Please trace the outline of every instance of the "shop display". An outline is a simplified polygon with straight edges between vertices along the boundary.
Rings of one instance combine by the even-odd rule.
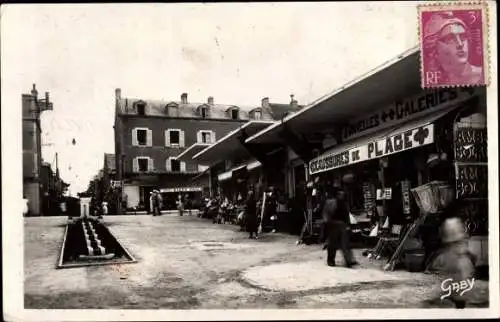
[[[412,189],[411,190],[413,193],[417,204],[420,209],[425,213],[429,213],[434,214],[442,212],[451,202],[454,198],[452,185],[442,181],[433,181],[428,183]]]
[[[407,180],[405,180],[401,182],[402,197],[403,213],[403,214],[408,215],[411,213],[411,207],[410,194],[411,182]]]
[[[364,204],[364,208],[366,212],[367,212],[369,216],[372,216],[375,208],[375,188],[373,184],[369,182],[365,182],[362,186],[363,190]]]

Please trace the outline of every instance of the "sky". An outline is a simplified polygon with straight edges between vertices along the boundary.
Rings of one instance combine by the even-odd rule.
[[[291,93],[302,104],[307,104],[332,91],[349,81],[418,44],[417,2],[356,2],[338,3],[323,3],[143,4],[3,5],[1,14],[2,58],[2,97],[2,116],[13,122],[21,123],[21,94],[29,92],[35,82],[39,93],[49,92],[55,109],[42,115],[42,157],[53,165],[57,151],[61,177],[70,184],[71,194],[85,190],[89,182],[103,165],[104,153],[114,153],[114,88],[121,88],[123,97],[179,100],[181,93],[186,92],[190,101],[203,102],[211,95],[219,103],[259,106],[262,97],[269,97],[272,103],[289,103]],[[74,137],[76,144],[70,144]]]

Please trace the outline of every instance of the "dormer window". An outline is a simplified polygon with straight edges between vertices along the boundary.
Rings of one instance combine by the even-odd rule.
[[[261,120],[262,118],[262,110],[260,109],[256,109],[252,111],[251,110],[251,114],[250,112],[252,118],[256,120]]]
[[[227,110],[228,116],[229,118],[235,120],[239,119],[239,108],[237,107],[231,107]]]
[[[234,121],[235,120],[239,118],[239,111],[235,109],[231,110],[231,117]]]
[[[198,107],[198,115],[202,118],[207,118],[209,113],[208,106],[204,105]]]
[[[177,104],[175,103],[171,103],[166,106],[166,111],[168,115],[169,116],[174,117],[178,117],[179,115],[179,108]]]
[[[146,115],[146,105],[145,103],[141,101],[142,102],[137,102],[136,105],[137,114],[142,116]]]

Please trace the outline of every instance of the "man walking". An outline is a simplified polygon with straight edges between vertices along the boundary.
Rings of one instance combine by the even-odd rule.
[[[335,261],[336,253],[339,248],[341,249],[344,257],[346,267],[352,267],[358,264],[355,260],[349,245],[349,226],[350,220],[348,207],[345,198],[345,192],[340,189],[336,190],[328,186],[326,193],[326,198],[323,210],[323,216],[327,221],[328,238],[327,255],[327,262],[328,266],[335,266]]]
[[[257,239],[258,223],[257,212],[257,208],[255,196],[253,191],[249,189],[246,203],[245,215],[246,219],[245,222],[246,224],[247,232],[249,232],[249,237],[250,239],[254,238],[254,234]]]

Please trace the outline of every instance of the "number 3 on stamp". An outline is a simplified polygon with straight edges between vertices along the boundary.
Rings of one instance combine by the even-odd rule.
[[[419,35],[421,58],[421,80],[423,88],[465,86],[476,86],[487,85],[489,80],[488,29],[488,12],[486,3],[439,3],[435,5],[418,5]]]

